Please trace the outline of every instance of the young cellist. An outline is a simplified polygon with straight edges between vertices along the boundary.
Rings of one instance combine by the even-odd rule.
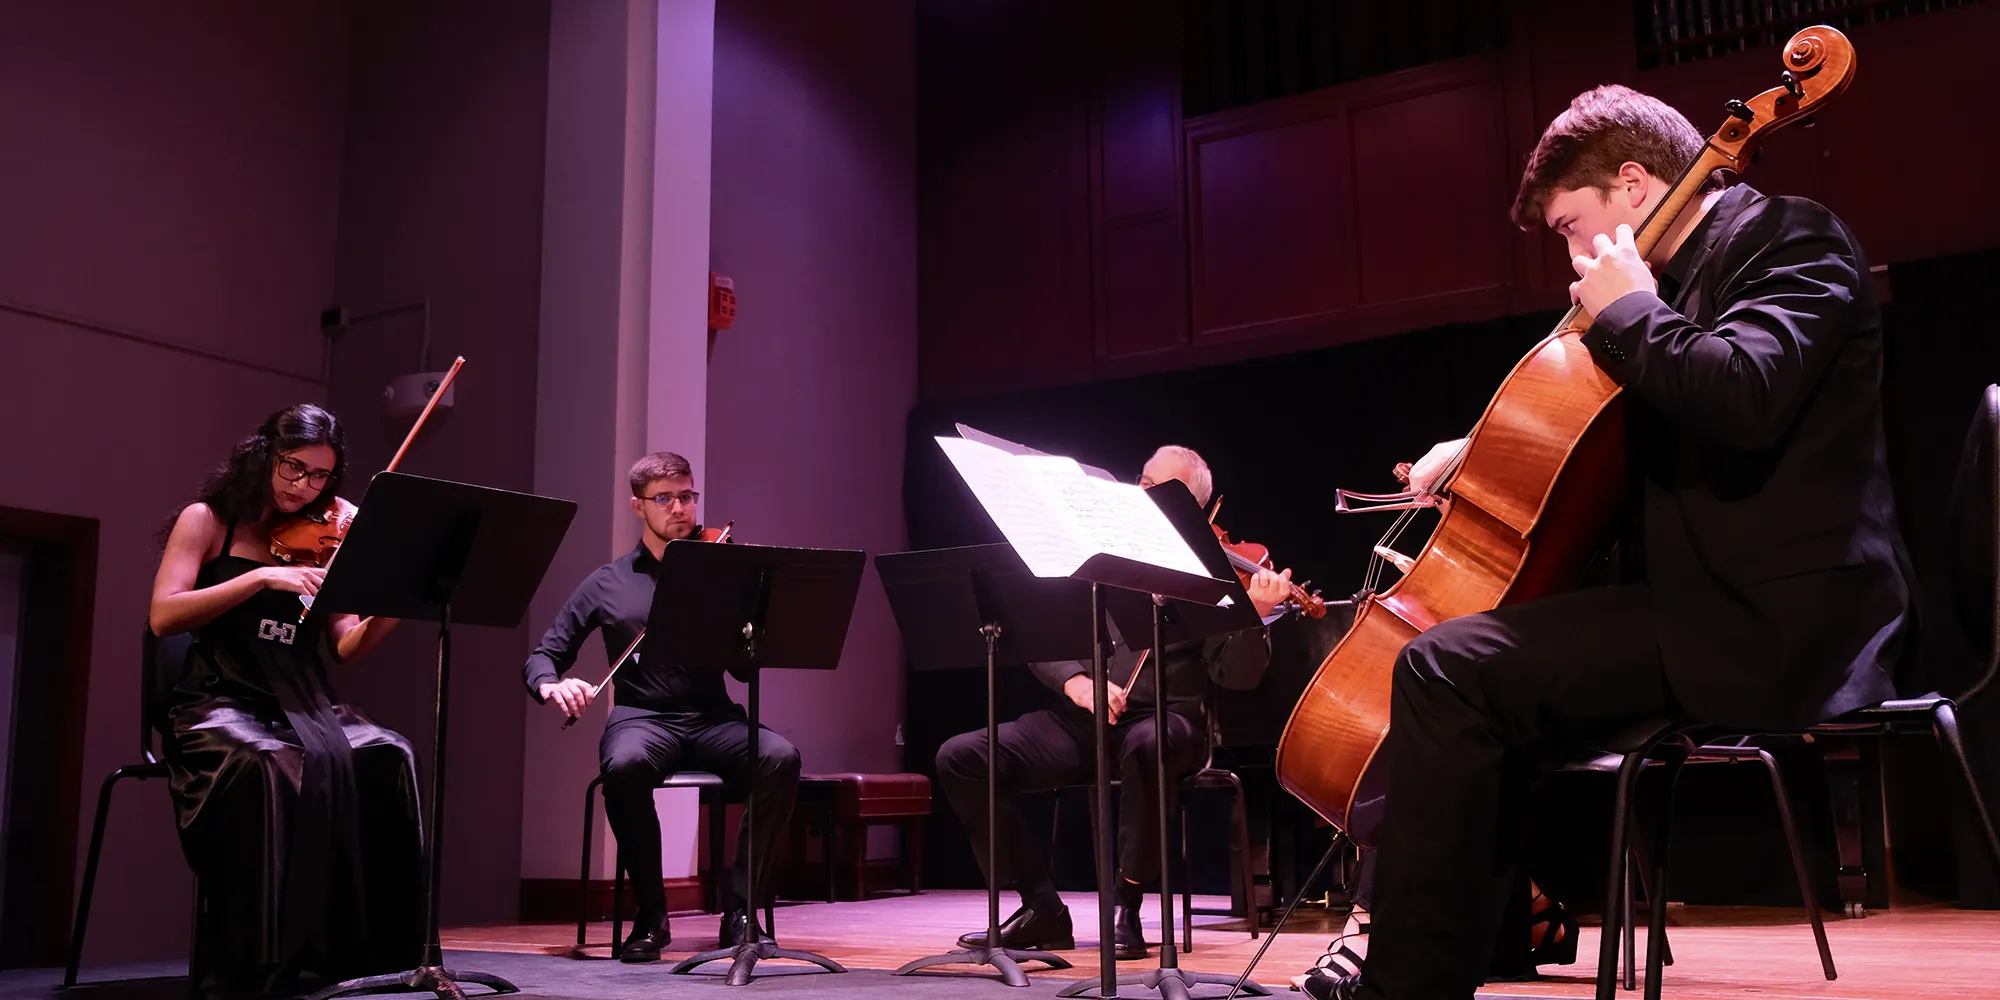
[[[1390,727],[1385,744],[1387,787],[1365,961],[1358,974],[1313,977],[1314,997],[1466,1000],[1482,982],[1504,910],[1525,900],[1505,846],[1518,843],[1522,770],[1511,765],[1543,747],[1588,747],[1622,727],[1669,716],[1746,728],[1794,728],[1893,696],[1892,676],[1914,647],[1910,564],[1896,525],[1879,397],[1884,334],[1866,259],[1850,230],[1826,208],[1802,198],[1765,195],[1747,186],[1716,187],[1697,197],[1650,259],[1641,259],[1633,235],[1702,151],[1706,140],[1671,106],[1622,86],[1602,86],[1580,95],[1548,127],[1528,161],[1511,214],[1521,227],[1545,226],[1567,242],[1577,276],[1570,295],[1595,321],[1582,339],[1598,367],[1623,385],[1640,527],[1624,547],[1628,580],[1443,621],[1409,641],[1395,663]],[[1408,473],[1412,488],[1429,493],[1462,443],[1438,446]]]

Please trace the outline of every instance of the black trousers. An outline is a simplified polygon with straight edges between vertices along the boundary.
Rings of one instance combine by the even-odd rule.
[[[1588,589],[1447,621],[1411,640],[1395,664],[1390,730],[1385,745],[1388,780],[1380,846],[1377,853],[1369,952],[1363,975],[1364,995],[1375,1000],[1468,1000],[1484,979],[1507,908],[1523,904],[1522,845],[1532,764],[1568,748],[1596,745],[1619,728],[1674,709],[1660,656],[1649,590],[1641,585]]]
[[[1018,796],[1095,779],[1095,716],[1067,703],[1061,707],[1033,712],[998,727],[994,771],[1001,866],[997,873],[987,853],[986,738],[985,728],[953,737],[940,748],[937,759],[938,781],[968,834],[981,869],[996,884],[1011,885],[1025,893],[1049,880],[1047,856],[1018,809]],[[1152,707],[1130,707],[1108,733],[1110,750],[1120,783],[1118,863],[1121,876],[1143,884],[1157,875],[1160,867],[1155,753],[1156,727]],[[1165,747],[1170,781],[1198,768],[1204,748],[1198,720],[1169,710],[1166,714],[1168,733]]]
[[[661,835],[653,795],[664,775],[681,770],[709,771],[724,779],[726,788],[740,795],[745,779],[749,729],[743,717],[711,712],[692,712],[660,716],[625,718],[607,725],[600,744],[606,814],[618,846],[620,861],[630,877],[640,914],[664,917],[666,908],[661,861]],[[788,825],[795,801],[800,768],[800,752],[780,734],[759,726],[757,792],[752,802],[761,895],[770,896],[769,874],[777,835]],[[749,842],[740,828],[732,885],[736,902],[747,899]]]

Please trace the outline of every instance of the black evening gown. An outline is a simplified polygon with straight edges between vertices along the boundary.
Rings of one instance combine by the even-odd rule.
[[[197,945],[209,988],[269,990],[305,972],[333,980],[402,971],[421,958],[424,916],[422,831],[415,758],[402,735],[374,724],[354,706],[335,702],[322,663],[323,615],[300,620],[297,594],[266,589],[197,630],[185,679],[172,696],[171,785],[183,849],[206,897]],[[210,587],[262,565],[254,560],[232,555],[224,554],[201,567],[197,586]]]

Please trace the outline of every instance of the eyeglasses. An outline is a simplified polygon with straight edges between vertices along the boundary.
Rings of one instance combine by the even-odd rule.
[[[692,507],[699,501],[700,493],[693,491],[685,491],[677,493],[664,493],[641,498],[655,505],[662,510],[670,510],[677,503],[683,506]]]
[[[328,483],[332,475],[332,470],[309,470],[306,465],[290,457],[281,457],[277,463],[277,471],[284,480],[295,483],[304,479],[312,489],[323,489]]]

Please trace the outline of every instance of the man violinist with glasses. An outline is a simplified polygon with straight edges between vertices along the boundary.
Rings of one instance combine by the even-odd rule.
[[[661,865],[660,828],[652,795],[665,775],[682,769],[712,772],[734,790],[742,787],[750,733],[744,711],[729,698],[720,671],[707,665],[639,660],[637,652],[612,680],[616,698],[599,745],[606,813],[638,902],[633,931],[617,952],[625,962],[657,961],[670,940]],[[653,601],[658,562],[668,541],[694,537],[699,530],[692,470],[685,457],[660,451],[640,459],[630,470],[631,508],[644,525],[637,548],[598,569],[580,584],[525,663],[524,680],[532,696],[571,717],[582,715],[593,699],[592,684],[564,676],[592,631],[601,632],[609,660],[623,652],[643,629]],[[755,803],[759,884],[764,887],[776,835],[788,825],[800,772],[800,753],[785,737],[760,726]],[[750,907],[746,903],[748,871],[736,868],[719,932],[721,947],[732,947],[743,938]],[[750,856],[748,840],[739,834],[738,860]]]

